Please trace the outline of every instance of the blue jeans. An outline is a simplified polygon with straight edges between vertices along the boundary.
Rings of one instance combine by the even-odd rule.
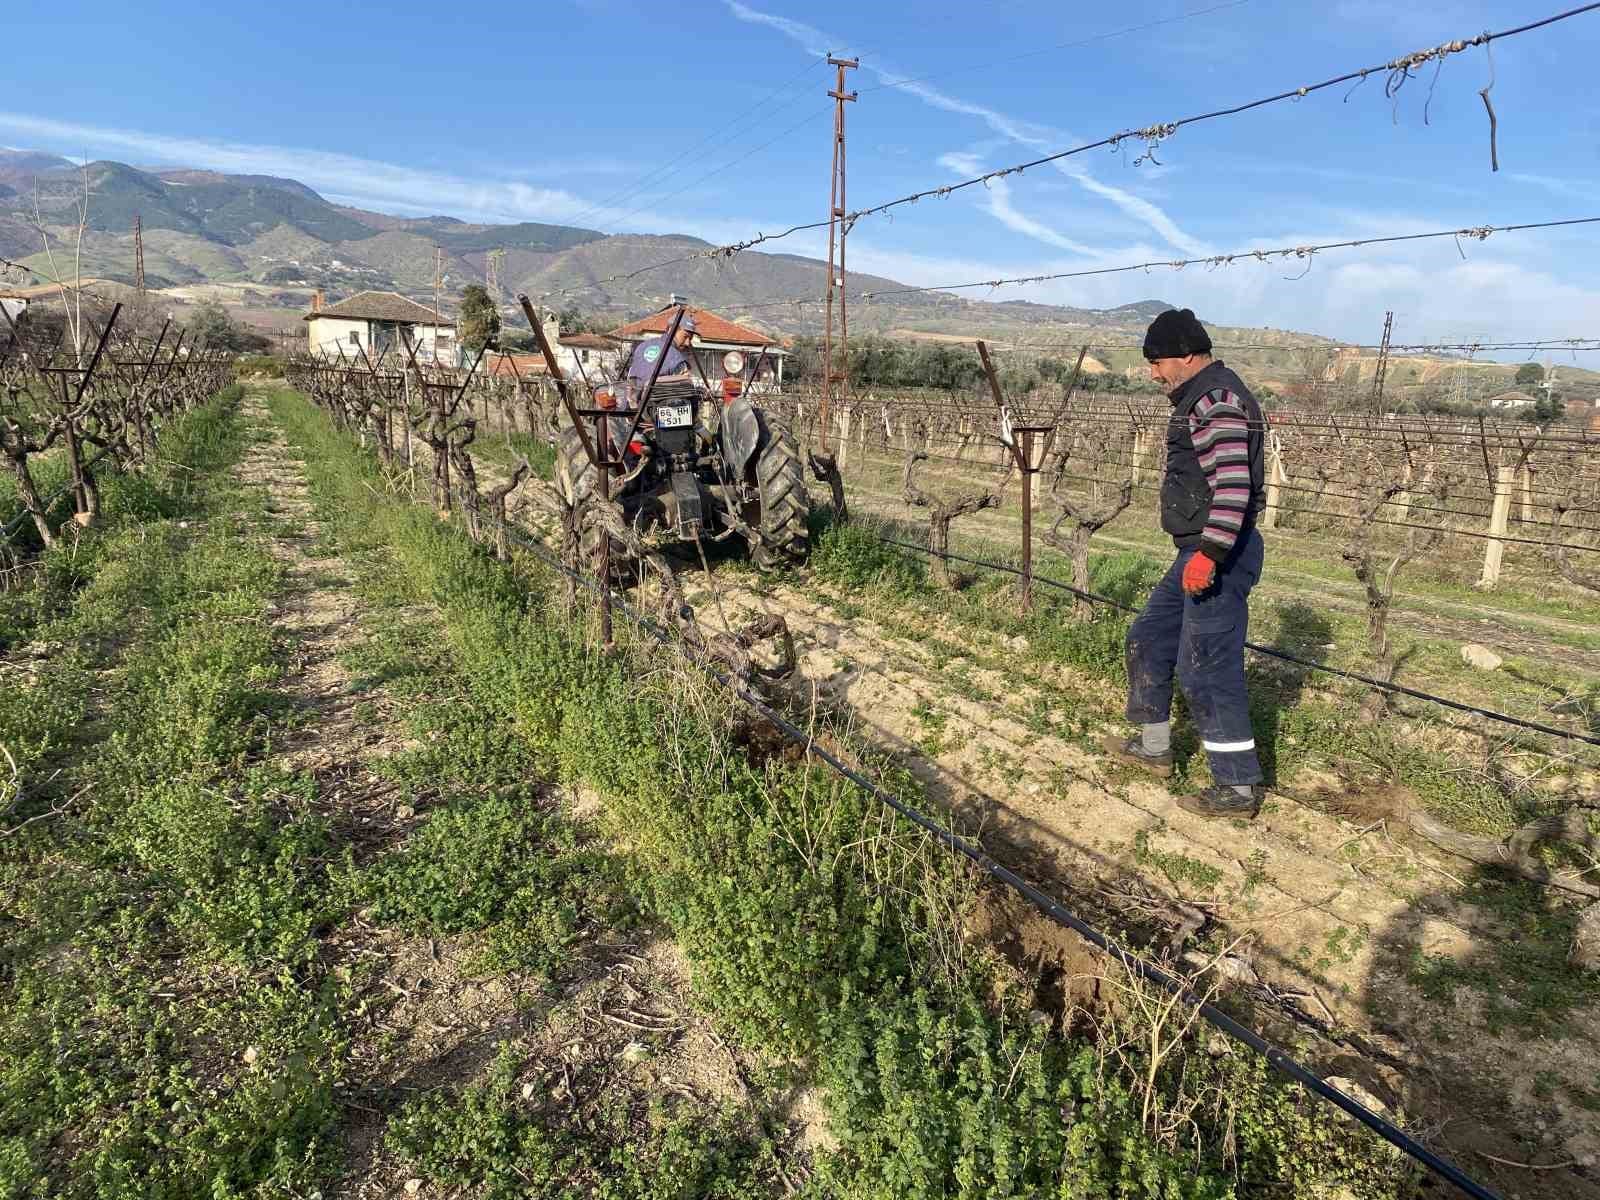
[[[1213,779],[1219,785],[1251,785],[1263,780],[1251,725],[1244,667],[1244,647],[1248,624],[1248,595],[1263,571],[1264,549],[1260,534],[1252,528],[1219,567],[1213,585],[1198,596],[1185,595],[1181,583],[1182,568],[1197,550],[1181,550],[1128,631],[1125,652],[1130,685],[1126,717],[1139,724],[1169,720],[1174,678],[1182,690],[1208,758]]]

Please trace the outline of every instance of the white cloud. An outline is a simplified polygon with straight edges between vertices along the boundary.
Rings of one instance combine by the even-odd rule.
[[[566,189],[536,185],[516,178],[472,178],[322,150],[175,136],[72,122],[0,111],[0,128],[6,135],[131,157],[143,162],[244,173],[284,176],[303,182],[339,203],[416,215],[442,214],[481,220],[564,222],[582,216],[595,223],[612,223],[629,214],[594,206]],[[688,233],[724,242],[746,236],[750,225],[645,213],[632,215],[625,225],[632,232]],[[571,169],[569,164],[543,163],[512,168],[508,175],[559,175]]]
[[[1075,139],[1050,126],[1016,118],[995,109],[957,98],[941,90],[911,79],[908,74],[869,62],[863,65],[882,81],[942,111],[977,118],[1007,141],[1041,152],[1050,152]],[[1086,168],[1067,159],[1052,164],[1056,170],[1096,196],[1111,202],[1128,215],[1147,224],[1164,239],[1190,256],[1208,253],[1204,243],[1186,234],[1168,215],[1155,204],[1123,189],[1094,178]],[[738,20],[771,27],[815,54],[829,53],[827,36],[813,26],[751,8],[738,0],[725,0],[730,11]],[[990,213],[1007,224],[1003,207],[989,206]]]
[[[984,210],[1010,229],[1062,250],[1085,255],[1092,255],[1096,252],[1093,247],[1075,241],[1017,210],[1012,201],[1009,183],[1004,179],[989,180],[978,200]],[[939,157],[938,163],[960,176],[969,177],[982,171],[982,164],[975,155],[952,152]]]

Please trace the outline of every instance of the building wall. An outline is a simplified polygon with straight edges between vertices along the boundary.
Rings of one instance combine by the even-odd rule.
[[[563,346],[557,343],[553,345],[558,363],[566,376],[581,380],[586,377],[591,381],[614,378],[625,356],[624,351]]]
[[[365,320],[320,315],[307,322],[309,352],[337,359],[342,351],[348,357],[360,357],[362,350],[372,352],[377,323]],[[431,362],[435,360],[437,343],[437,358],[446,365],[459,365],[459,349],[453,326],[418,325],[409,327],[414,342],[420,342],[419,360]]]
[[[346,356],[360,357],[358,346],[365,348],[370,346],[368,321],[319,316],[305,323],[308,333],[308,348],[311,353],[338,358],[341,348]],[[356,341],[352,341],[351,334],[356,335]]]

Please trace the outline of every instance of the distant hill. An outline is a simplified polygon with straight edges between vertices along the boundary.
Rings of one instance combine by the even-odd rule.
[[[255,323],[296,329],[314,289],[323,289],[330,301],[363,289],[395,290],[432,304],[436,265],[442,268],[442,299],[449,308],[467,283],[485,281],[489,252],[504,251],[498,276],[505,299],[524,291],[555,309],[573,307],[619,321],[653,310],[677,293],[750,326],[785,335],[820,332],[825,312],[819,303],[773,304],[782,298],[820,299],[827,279],[824,262],[798,255],[746,252],[731,260],[697,256],[711,245],[690,236],[606,235],[595,230],[532,222],[487,225],[444,216],[403,217],[334,204],[293,178],[189,169],[146,169],[103,160],[88,165],[92,204],[82,263],[83,274],[126,284],[134,280],[133,221],[142,220],[147,285],[164,290],[175,307],[211,296],[243,308]],[[962,342],[985,336],[1001,347],[1093,347],[1093,361],[1112,372],[1143,371],[1138,345],[1149,319],[1173,305],[1156,297],[1099,311],[1032,302],[971,300],[951,293],[904,291],[849,306],[853,333],[893,331]],[[64,248],[70,241],[82,168],[59,156],[38,151],[0,149],[0,254],[44,274],[48,269],[32,219],[36,184],[45,221]],[[1323,370],[1364,387],[1377,365],[1370,352],[1341,351],[1333,340],[1285,330],[1231,329],[1209,323],[1215,342],[1249,347],[1224,351],[1229,361],[1274,388]],[[1464,365],[1457,359],[1406,357],[1391,363],[1389,380],[1398,388],[1429,382]],[[1564,386],[1573,394],[1600,393],[1600,374],[1563,368]],[[905,286],[889,278],[852,273],[851,291],[893,292]],[[1499,386],[1515,367],[1478,363],[1482,386]],[[667,268],[640,269],[682,258]]]
[[[33,178],[38,174],[73,167],[71,161],[56,155],[28,150],[17,150],[0,147],[0,183],[10,184],[18,191],[26,190],[31,192]]]

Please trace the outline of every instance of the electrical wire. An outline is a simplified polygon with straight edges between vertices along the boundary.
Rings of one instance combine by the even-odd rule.
[[[1206,8],[1181,13],[1173,17],[1160,19],[1038,49],[982,63],[908,77],[891,79],[879,84],[858,89],[858,94],[901,88],[951,76],[991,70],[995,67],[1057,53],[1062,50],[1079,48],[1200,18],[1244,6],[1252,0],[1229,0]]]
[[[811,59],[804,67],[735,119],[715,128],[685,149],[608,198],[590,205],[568,223],[576,225],[584,218],[613,209],[663,180],[680,172],[670,169],[702,149],[731,138],[737,128],[757,116],[764,107],[780,96],[794,90],[806,81],[823,59]],[[792,106],[795,100],[773,109],[773,115]]]
[[[1236,105],[1141,128],[1128,129],[1084,144],[953,183],[925,189],[845,214],[843,219],[847,231],[858,221],[934,196],[945,197],[960,190],[1100,148],[1117,146],[1127,139],[1158,143],[1185,126],[1237,115],[1280,102],[1297,101],[1311,94],[1377,74],[1388,74],[1393,89],[1417,67],[1467,49],[1529,32],[1600,9],[1599,1],[1499,32],[1484,32],[1470,38],[1450,41],[1316,83]],[[804,232],[829,227],[830,219],[797,223],[774,233],[758,232],[748,239],[673,258],[601,279],[542,293],[542,297],[567,296],[612,282],[625,281],[653,271],[699,259],[728,258],[755,247]]]
[[[1149,271],[1162,268],[1178,270],[1198,264],[1214,269],[1250,259],[1261,264],[1275,258],[1311,259],[1317,252],[1450,238],[1469,238],[1482,241],[1494,234],[1577,226],[1600,223],[1600,216],[1502,225],[1487,225],[1409,234],[1397,234],[1283,247],[1250,249],[1223,254],[1172,260],[1152,260],[1112,266],[1012,277],[1003,277],[935,285],[902,286],[858,292],[845,298],[851,303],[866,303],[884,297],[1037,284],[1061,280]],[[787,306],[803,306],[824,303],[826,299],[809,296],[760,301],[740,306],[742,310],[750,311]]]
[[[1358,521],[1365,526],[1375,525],[1466,537],[1554,549],[1564,549],[1600,553],[1600,546],[1520,537],[1509,533],[1495,534],[1440,525],[1431,525],[1374,516],[1370,517],[1308,508],[1295,508],[1296,513],[1352,522]],[[1133,484],[1127,480],[1110,479],[1062,470],[1061,477],[1117,488],[1126,483],[1138,490],[1158,493],[1162,490],[1158,485]],[[927,451],[918,451],[929,458],[956,463],[970,467],[976,465],[950,456]]]

